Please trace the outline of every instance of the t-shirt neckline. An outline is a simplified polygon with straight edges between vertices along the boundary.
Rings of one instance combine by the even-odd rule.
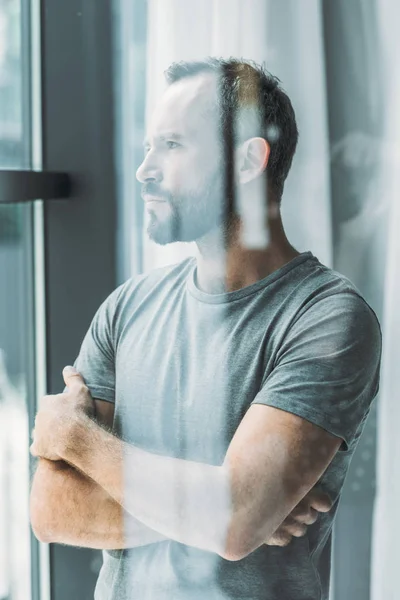
[[[189,293],[199,301],[210,304],[220,304],[232,302],[252,294],[264,288],[281,277],[300,264],[311,258],[315,258],[310,250],[300,254],[284,265],[262,279],[250,285],[235,291],[216,294],[207,293],[199,289],[195,283],[195,275],[197,268],[197,259],[193,257],[193,265],[187,277],[187,289]]]

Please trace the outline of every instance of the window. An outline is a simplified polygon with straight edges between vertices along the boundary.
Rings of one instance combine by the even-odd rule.
[[[31,599],[31,542],[28,507],[29,487],[29,467],[30,413],[28,404],[33,395],[33,338],[32,239],[30,232],[32,223],[32,206],[19,204],[0,204],[0,452],[0,598]],[[26,59],[28,46],[26,6],[19,0],[1,0],[0,5],[0,168],[26,168],[30,163],[30,134],[28,114],[29,98],[28,91],[30,76]]]
[[[382,313],[384,286],[387,207],[387,188],[382,189],[380,152],[385,155],[387,164],[394,165],[397,148],[386,143],[395,139],[392,129],[396,116],[388,109],[387,130],[382,130],[386,107],[383,88],[395,107],[398,90],[395,63],[387,58],[397,56],[397,36],[389,30],[398,10],[395,2],[387,2],[383,8],[373,0],[363,3],[317,2],[313,3],[255,0],[205,0],[194,2],[183,0],[151,0],[147,2],[119,0],[117,32],[118,48],[116,63],[119,83],[116,105],[119,122],[118,148],[121,155],[120,213],[122,218],[120,251],[125,277],[182,260],[195,252],[191,244],[156,245],[148,239],[139,190],[134,174],[142,158],[141,144],[150,115],[165,86],[163,71],[174,61],[203,59],[208,56],[243,57],[262,63],[280,79],[294,105],[300,130],[300,142],[287,183],[282,204],[283,222],[291,243],[300,251],[311,250],[323,263],[340,271],[355,283],[380,317]],[[363,525],[372,521],[375,490],[376,406],[374,403],[350,469],[336,523],[333,550],[332,586],[338,598],[347,595],[359,600],[369,597],[370,587],[372,529]],[[386,57],[381,53],[379,25],[384,33]],[[393,165],[387,171],[395,182]],[[387,87],[382,80],[382,73],[387,73]]]
[[[378,42],[377,15],[386,26],[387,55],[397,56],[394,42],[397,38],[394,0],[381,7],[373,0],[362,3],[313,2],[305,10],[302,2],[255,0],[92,0],[0,0],[0,600],[83,600],[92,596],[101,562],[100,552],[57,545],[39,544],[29,529],[29,482],[34,466],[29,454],[30,435],[41,395],[62,392],[62,368],[75,359],[84,335],[97,308],[107,295],[130,276],[183,259],[196,251],[190,244],[156,245],[146,237],[146,217],[135,173],[143,155],[142,142],[149,116],[164,87],[163,71],[174,61],[217,56],[244,56],[263,63],[281,79],[295,106],[301,133],[301,141],[286,188],[282,211],[289,238],[299,250],[312,250],[318,258],[351,278],[381,317],[384,300],[385,250],[388,185],[378,181],[382,169],[374,149],[384,149],[385,135],[391,140],[398,88],[395,68],[383,60]],[[373,407],[351,466],[335,526],[332,578],[335,599],[347,594],[356,600],[368,598],[371,566],[370,547],[373,540],[371,523],[375,496],[376,411]],[[393,108],[385,104],[384,86],[377,76],[385,69]],[[387,113],[387,131],[381,131],[381,115]],[[379,522],[387,539],[384,515]],[[396,306],[389,322],[396,324]],[[392,168],[385,181],[395,179]],[[390,492],[382,509],[390,505]],[[361,22],[365,36],[359,34]]]

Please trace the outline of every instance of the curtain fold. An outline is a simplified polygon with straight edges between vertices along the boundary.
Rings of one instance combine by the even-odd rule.
[[[386,237],[388,204],[383,173],[384,165],[383,149],[385,145],[385,133],[382,122],[386,107],[382,83],[382,65],[384,61],[381,51],[381,36],[378,24],[379,8],[375,0],[324,0],[324,30],[327,91],[331,153],[332,213],[334,268],[352,280],[381,319],[386,252]],[[374,401],[356,450],[353,456],[345,483],[335,524],[334,567],[333,578],[337,598],[348,597],[357,600],[369,599],[371,595],[371,548],[373,544],[372,522],[375,508],[377,413],[381,398],[377,397]]]
[[[386,273],[384,289],[383,334],[383,352],[380,399],[378,410],[377,485],[377,491],[373,527],[373,535],[371,585],[371,600],[396,600],[399,596],[398,584],[400,520],[398,505],[400,497],[400,405],[399,401],[400,373],[398,365],[400,349],[400,318],[399,314],[400,296],[400,237],[398,231],[398,225],[400,221],[400,134],[400,74],[396,64],[400,49],[398,26],[400,19],[400,5],[392,0],[378,0],[380,34],[382,46],[382,77],[385,100],[385,109],[383,115],[383,144],[377,150],[382,158],[384,187],[383,191],[390,208]]]

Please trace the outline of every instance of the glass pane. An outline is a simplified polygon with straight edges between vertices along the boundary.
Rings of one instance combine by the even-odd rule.
[[[332,487],[340,496],[340,507],[331,522],[335,540],[327,535],[323,541],[316,524],[310,542],[318,540],[321,557],[318,567],[326,590],[331,571],[331,598],[351,597],[355,600],[368,598],[373,584],[378,598],[396,587],[397,569],[396,552],[400,521],[394,525],[388,516],[400,494],[400,481],[390,458],[399,454],[400,411],[394,399],[400,379],[398,365],[398,303],[400,298],[398,213],[400,120],[399,115],[400,75],[395,62],[399,49],[398,23],[400,6],[395,0],[355,2],[308,2],[249,0],[204,0],[195,3],[184,0],[118,0],[119,17],[116,21],[117,73],[116,100],[119,128],[117,147],[121,157],[120,235],[120,282],[141,273],[182,263],[190,256],[215,256],[203,243],[181,243],[182,238],[170,236],[167,244],[150,239],[150,232],[173,229],[173,217],[187,215],[200,221],[194,191],[203,190],[202,199],[207,199],[207,188],[200,187],[206,179],[207,170],[199,171],[200,158],[208,159],[202,146],[195,144],[197,162],[185,163],[185,148],[162,147],[150,142],[146,169],[142,170],[142,182],[160,203],[144,204],[135,174],[143,159],[142,139],[163,130],[184,133],[184,117],[178,101],[184,97],[184,85],[173,97],[177,104],[167,104],[165,71],[172,63],[202,61],[207,57],[249,59],[278,77],[294,107],[300,138],[285,186],[279,215],[290,244],[303,254],[310,250],[320,263],[348,278],[381,320],[387,357],[383,366],[379,399],[369,396],[369,405],[351,453],[351,464],[345,465],[345,453],[338,456],[345,466],[346,480]],[[285,138],[285,131],[272,128],[271,145]],[[175,70],[176,78],[183,77],[184,68]],[[235,112],[226,96],[223,105]],[[193,124],[195,108],[187,123]],[[172,358],[179,360],[175,345]],[[239,217],[245,217],[250,209],[244,209]],[[195,368],[190,375],[193,388]],[[146,435],[152,429],[146,421]],[[286,579],[282,573],[282,590]],[[270,160],[269,175],[274,167]]]
[[[32,205],[0,205],[0,599],[27,600],[31,599],[31,560],[29,510],[29,454],[30,432],[28,401],[33,402],[33,349],[32,237]],[[0,168],[23,168],[29,166],[29,121],[27,117],[29,105],[29,75],[24,54],[28,52],[28,36],[25,27],[24,7],[20,0],[0,0]]]
[[[29,492],[29,434],[28,389],[30,354],[32,343],[30,314],[32,303],[30,284],[27,239],[24,233],[25,226],[29,226],[31,206],[19,205],[13,208],[14,222],[10,221],[8,231],[4,228],[0,237],[0,280],[8,283],[1,286],[0,301],[0,597],[22,600],[30,597],[30,534],[28,506]]]
[[[0,168],[21,168],[29,164],[29,144],[27,106],[25,95],[25,91],[29,84],[28,75],[26,71],[27,49],[21,43],[21,39],[26,43],[29,38],[21,34],[24,22],[24,15],[21,0],[0,0]]]

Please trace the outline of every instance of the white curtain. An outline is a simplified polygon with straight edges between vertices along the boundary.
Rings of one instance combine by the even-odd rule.
[[[397,600],[399,596],[398,572],[400,563],[399,539],[400,535],[400,516],[398,508],[400,503],[400,406],[399,398],[400,382],[399,358],[400,354],[400,239],[399,233],[400,211],[400,73],[397,64],[400,48],[398,29],[400,18],[400,4],[392,0],[378,0],[383,61],[382,68],[384,85],[385,107],[383,118],[384,142],[380,150],[382,156],[384,188],[386,199],[390,204],[390,212],[386,274],[384,293],[383,336],[384,341],[380,400],[378,408],[377,490],[373,530],[372,566],[371,579],[371,600]]]
[[[282,207],[285,227],[292,242],[300,251],[311,249],[323,263],[330,265],[332,260],[329,172],[329,150],[326,106],[321,5],[320,0],[288,0],[277,2],[260,0],[148,0],[147,117],[165,88],[163,72],[172,61],[200,59],[210,55],[226,57],[232,56],[248,58],[265,63],[268,69],[280,78],[295,107],[301,136],[301,142],[287,184]],[[149,241],[144,232],[144,270],[176,262],[195,253],[193,244],[177,244],[161,247]]]
[[[395,600],[398,596],[397,574],[399,559],[400,516],[397,511],[400,495],[400,434],[400,404],[397,399],[400,382],[400,370],[397,364],[400,324],[398,308],[400,304],[400,237],[397,232],[400,215],[399,143],[400,135],[400,73],[395,64],[399,54],[398,29],[400,6],[396,0],[364,0],[328,2],[328,10],[335,11],[341,32],[337,39],[345,40],[345,46],[338,54],[338,75],[347,70],[341,82],[331,80],[328,86],[322,9],[324,0],[158,0],[148,0],[147,101],[147,118],[165,87],[163,72],[173,61],[205,58],[209,55],[242,57],[264,62],[269,70],[280,78],[294,105],[300,132],[300,142],[291,173],[287,182],[282,207],[284,224],[290,240],[301,251],[309,249],[325,264],[332,267],[334,250],[336,267],[363,286],[362,292],[379,307],[384,303],[384,355],[378,411],[377,493],[374,514],[371,573],[371,600]],[[351,112],[357,109],[357,98],[353,98],[340,129],[350,133],[339,139],[330,132],[336,144],[330,150],[327,105],[340,121],[342,113],[332,108],[332,103],[346,102],[349,80],[353,77],[353,90],[367,89],[364,110],[368,110],[372,121],[383,122],[383,129],[377,136],[352,128]],[[177,244],[161,247],[149,241],[144,232],[144,270],[176,262],[194,253],[194,244]],[[356,194],[359,207],[353,214],[346,213],[352,192],[332,200],[342,204],[336,222],[332,222],[331,187],[331,168],[339,170],[339,181],[350,173],[357,186]],[[382,56],[365,56],[365,40],[373,34],[375,17],[378,17]],[[386,278],[383,286],[385,231],[388,207],[392,207],[388,239]],[[327,89],[335,89],[338,83],[337,97],[327,97]],[[369,163],[374,165],[374,174],[365,178]],[[384,98],[383,119],[381,113],[378,97]],[[383,81],[381,93],[375,88]],[[365,38],[357,44],[357,35]],[[347,65],[342,64],[343,57],[347,57]]]

